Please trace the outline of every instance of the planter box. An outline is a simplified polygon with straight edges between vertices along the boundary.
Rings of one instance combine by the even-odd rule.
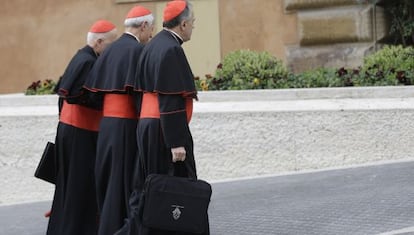
[[[200,92],[199,101],[195,103],[193,119],[190,125],[195,143],[195,154],[200,178],[214,181],[242,177],[277,174],[285,172],[346,166],[388,160],[413,159],[414,140],[414,87],[332,88],[275,90]],[[34,178],[33,173],[45,143],[54,140],[57,123],[57,96],[26,96],[17,94],[0,96],[0,182],[6,194],[0,195],[0,203],[31,200],[52,199],[53,187]]]

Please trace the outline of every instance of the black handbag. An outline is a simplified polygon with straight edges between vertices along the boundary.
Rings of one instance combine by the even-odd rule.
[[[56,169],[55,144],[49,141],[46,145],[39,163],[36,169],[34,176],[40,179],[44,180],[53,184],[55,184],[56,180]]]
[[[190,178],[172,176],[170,172],[169,175],[153,174],[149,175],[146,179],[142,196],[143,203],[142,222],[144,226],[151,228],[163,230],[200,234],[209,233],[208,208],[212,192],[211,185],[205,181],[196,179],[195,174]],[[188,164],[185,164],[188,170]]]

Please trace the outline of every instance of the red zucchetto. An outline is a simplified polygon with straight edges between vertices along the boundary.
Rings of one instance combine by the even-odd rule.
[[[109,32],[115,29],[117,27],[114,24],[106,20],[98,20],[92,25],[89,31],[89,32],[94,33],[104,33]]]
[[[152,14],[151,11],[141,6],[135,6],[129,11],[125,19],[134,18],[140,17]]]
[[[166,22],[167,22],[173,19],[179,15],[183,12],[186,6],[186,1],[182,0],[175,0],[168,2],[164,10],[163,21]]]

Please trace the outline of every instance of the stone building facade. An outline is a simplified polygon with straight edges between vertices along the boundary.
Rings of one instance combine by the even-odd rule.
[[[290,69],[296,72],[320,66],[356,66],[360,64],[363,56],[371,51],[377,42],[383,38],[387,28],[383,10],[379,7],[374,7],[359,0],[192,0],[195,10],[196,22],[192,40],[183,46],[188,56],[195,75],[202,77],[206,74],[214,73],[217,65],[226,54],[236,49],[248,49],[269,52],[286,62]],[[86,31],[95,20],[103,18],[110,20],[117,25],[119,34],[123,32],[123,19],[130,8],[136,4],[140,4],[152,10],[156,16],[156,31],[161,30],[161,16],[166,0],[45,0],[39,1],[16,0],[3,2],[0,8],[0,29],[2,33],[0,42],[0,93],[11,93],[22,92],[34,81],[48,79],[58,80],[75,51],[86,44]]]
[[[294,44],[286,45],[286,60],[290,67],[294,71],[301,71],[305,69],[324,66],[325,67],[335,67],[339,66],[352,67],[356,67],[361,64],[363,56],[371,52],[377,48],[379,42],[386,37],[388,27],[387,18],[382,7],[376,5],[365,3],[370,1],[358,0],[284,0],[284,7],[287,12],[295,12],[297,19],[297,25],[298,41]]]

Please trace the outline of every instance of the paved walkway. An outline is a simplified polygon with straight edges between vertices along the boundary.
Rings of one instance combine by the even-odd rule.
[[[210,209],[211,235],[263,235],[296,234],[334,235],[349,234],[353,235],[364,234],[403,235],[414,234],[414,162],[397,163],[337,170],[320,171],[316,172],[214,183],[213,188],[213,195]],[[45,233],[47,220],[41,216],[50,206],[50,202],[39,202],[35,203],[14,205],[0,207],[0,235],[40,235]]]

